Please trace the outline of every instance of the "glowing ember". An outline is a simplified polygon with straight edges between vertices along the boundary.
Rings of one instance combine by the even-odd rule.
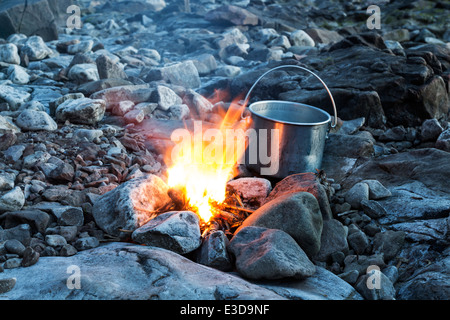
[[[179,129],[174,131],[171,137],[176,144],[171,154],[172,165],[168,171],[168,185],[172,188],[177,187],[185,190],[189,206],[206,222],[210,220],[214,213],[211,207],[212,202],[221,203],[225,200],[227,182],[232,178],[233,168],[244,154],[246,142],[243,128],[247,127],[246,121],[241,121],[241,107],[233,103],[228,110],[223,121],[215,128],[204,129],[201,121],[194,122],[194,130],[193,134],[186,129]]]

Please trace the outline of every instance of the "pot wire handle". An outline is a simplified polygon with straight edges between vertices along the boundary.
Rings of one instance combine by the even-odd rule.
[[[335,128],[337,124],[337,110],[334,99],[329,89],[322,79],[316,74],[308,69],[300,66],[294,65],[284,65],[276,67],[275,67],[267,71],[260,76],[251,87],[248,92],[244,100],[244,106],[247,106],[250,96],[251,93],[259,81],[263,78],[269,73],[276,70],[284,68],[297,68],[308,72],[318,79],[325,88],[331,100],[334,112],[334,119],[332,124],[331,125],[332,128]],[[245,109],[244,107],[241,114],[241,118],[244,119],[243,114]]]

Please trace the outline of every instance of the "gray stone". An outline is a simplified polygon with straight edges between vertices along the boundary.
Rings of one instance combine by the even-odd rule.
[[[80,84],[88,82],[100,80],[96,64],[86,63],[82,63],[84,64],[77,64],[71,67],[68,73],[68,77],[69,79],[74,81],[78,84]]]
[[[164,248],[180,254],[185,254],[191,252],[199,247],[201,243],[201,238],[198,215],[190,211],[171,211],[159,215],[137,229],[132,234],[132,239],[137,243]]]
[[[47,227],[50,222],[50,218],[48,214],[44,212],[39,210],[35,210],[27,208],[27,209],[19,211],[9,211],[1,215],[0,219],[7,228],[11,228],[24,223],[28,224],[34,232],[39,232],[43,233]],[[19,208],[15,210],[19,210]]]
[[[390,191],[385,187],[377,180],[363,180],[362,183],[366,183],[368,185],[369,189],[369,199],[373,200],[377,200],[386,198],[391,196],[392,195]]]
[[[132,101],[136,104],[143,102],[148,102],[153,90],[147,85],[130,85],[120,86],[109,88],[94,93],[89,97],[92,99],[100,99],[106,101],[106,105],[107,109],[111,108],[122,101]]]
[[[254,279],[279,279],[288,277],[303,278],[313,275],[315,271],[315,267],[300,247],[293,238],[283,231],[274,229],[270,229],[250,226],[242,228],[236,233],[228,245],[228,250],[236,257],[236,267],[239,273],[247,278]]]
[[[3,268],[6,269],[12,269],[17,268],[21,266],[22,260],[21,258],[10,258],[12,259],[8,259],[3,265]]]
[[[16,278],[9,278],[5,279],[0,279],[0,294],[1,294],[5,293],[13,289],[16,283]]]
[[[25,103],[30,100],[31,96],[32,95],[25,90],[20,88],[16,88],[11,86],[5,85],[0,84],[0,102],[6,102],[8,103],[11,110],[16,110]]]
[[[173,85],[177,85],[192,89],[200,87],[201,81],[199,76],[198,71],[194,64],[190,59],[186,61],[177,63],[159,68],[153,70],[148,74],[146,78],[146,82],[156,81],[159,80],[163,80]]]
[[[215,75],[225,77],[234,77],[238,76],[241,72],[241,68],[240,67],[227,65],[219,68],[215,71]]]
[[[342,252],[347,253],[349,249],[347,241],[347,232],[342,223],[335,219],[331,219],[323,221],[323,226],[321,238],[321,245],[320,249],[318,253],[314,258],[314,260],[327,262],[331,258],[334,253],[338,252]]]
[[[349,284],[331,272],[322,267],[316,266],[316,272],[311,276],[302,280],[292,280],[288,281],[282,280],[277,281],[275,280],[264,282],[259,281],[258,284],[275,292],[289,299],[300,300],[363,300],[363,297]]]
[[[398,255],[402,248],[405,241],[405,232],[401,231],[396,231],[386,230],[388,231],[381,232],[376,234],[373,241],[373,253],[382,253],[384,257],[385,263],[393,259]]]
[[[244,202],[252,206],[259,207],[263,204],[265,200],[268,196],[272,189],[270,181],[264,178],[245,177],[232,180],[227,183],[227,188],[238,194]]]
[[[26,54],[28,57],[30,61],[42,60],[52,53],[52,50],[48,47],[40,36],[30,36],[27,40],[25,44],[21,49],[21,53]]]
[[[370,218],[377,219],[386,215],[387,213],[383,206],[376,201],[374,200],[365,200],[361,201],[361,208]]]
[[[0,131],[1,133],[5,133],[9,132],[16,133],[21,132],[20,128],[13,124],[11,119],[9,117],[5,117],[0,115]]]
[[[193,58],[192,61],[196,67],[200,76],[204,76],[209,74],[217,69],[217,62],[215,58],[212,54],[204,53]]]
[[[206,13],[205,18],[210,21],[221,23],[226,22],[235,25],[256,25],[259,23],[259,19],[256,15],[241,7],[230,5],[224,5],[217,8]]]
[[[349,255],[345,257],[344,262],[344,273],[353,270],[357,270],[361,276],[367,273],[367,269],[371,266],[376,266],[381,269],[385,267],[386,265],[383,259],[383,256],[379,254],[375,254],[370,256],[362,255],[356,256],[358,255]]]
[[[365,233],[360,230],[356,230],[348,235],[347,238],[348,244],[350,248],[354,250],[356,254],[360,255],[364,253],[366,253],[365,252],[369,245],[369,240],[365,234]]]
[[[30,169],[34,167],[39,166],[42,164],[47,162],[51,157],[51,156],[48,152],[42,151],[39,150],[23,158],[23,167],[27,169]]]
[[[448,128],[442,132],[438,137],[436,143],[436,148],[449,152],[450,152],[450,128]]]
[[[69,244],[65,244],[67,245],[63,245],[60,250],[60,255],[66,257],[72,256],[74,255],[78,252],[76,248]]]
[[[398,126],[391,128],[387,129],[384,133],[379,136],[379,140],[382,141],[404,141],[407,133],[406,129],[402,126]]]
[[[26,69],[18,65],[10,65],[7,70],[7,75],[9,80],[10,80],[15,84],[24,85],[29,83],[30,79],[30,77],[27,72]]]
[[[0,229],[0,241],[2,241],[12,239],[16,239],[26,246],[30,245],[31,235],[31,229],[29,225],[27,224],[22,224],[20,225],[12,228],[6,229]]]
[[[4,44],[0,45],[0,62],[2,62],[10,64],[14,64],[19,65],[20,63],[20,57],[18,53],[18,49],[16,45],[12,43],[6,43],[8,44]]]
[[[92,249],[99,246],[99,240],[95,237],[84,237],[76,240],[74,244],[74,247],[79,251],[85,250]]]
[[[436,119],[426,119],[422,124],[420,138],[421,136],[421,141],[436,141],[440,134],[442,133],[443,129],[438,120]]]
[[[105,54],[100,54],[96,59],[96,63],[100,79],[116,78],[119,79],[126,79],[127,77],[126,73],[124,71],[123,67],[116,62],[112,60],[109,56]]]
[[[345,272],[343,273],[338,275],[339,277],[351,285],[357,284],[356,283],[359,277],[359,272],[356,270],[351,270],[347,272]]]
[[[15,185],[16,174],[12,172],[1,172],[0,175],[0,191],[4,191],[13,189]]]
[[[97,225],[105,232],[118,237],[121,233],[119,229],[131,230],[133,231],[155,216],[150,211],[158,210],[172,201],[167,193],[169,188],[160,177],[150,174],[145,176],[130,180],[122,184],[118,187],[104,194],[95,200],[92,211],[93,216]]]
[[[180,104],[178,105],[172,105],[169,109],[170,118],[174,120],[181,120],[188,119],[190,115],[190,111],[189,107],[185,104]]]
[[[343,121],[343,123],[338,132],[340,134],[344,134],[351,135],[356,133],[364,124],[366,120],[365,117],[361,117],[351,120]]]
[[[369,187],[366,183],[360,182],[356,184],[355,184],[351,189],[346,192],[345,197],[345,201],[350,204],[352,208],[359,209],[361,206],[361,202],[364,200],[369,200]]]
[[[92,50],[93,44],[94,46],[94,41],[92,40],[87,40],[85,41],[81,41],[77,43],[69,45],[67,48],[67,52],[70,54],[74,55],[78,53],[86,53]]]
[[[124,115],[124,120],[128,123],[140,123],[144,120],[145,116],[145,112],[142,110],[136,109],[132,109],[134,110],[131,110]]]
[[[60,235],[56,234],[45,235],[45,241],[47,244],[48,245],[52,247],[59,247],[64,245],[68,243],[67,242],[65,238]]]
[[[376,269],[373,269],[366,274],[360,277],[355,285],[355,289],[367,300],[394,300],[396,292],[394,287],[392,283],[389,278],[385,276],[382,272]]]
[[[170,251],[161,248],[144,246],[127,243],[112,243],[89,250],[82,251],[75,255],[68,257],[41,257],[38,263],[30,267],[7,270],[2,274],[4,278],[17,278],[17,287],[2,296],[11,300],[34,299],[57,300],[79,300],[96,298],[102,300],[125,300],[146,299],[150,297],[161,300],[179,299],[183,300],[240,299],[284,299],[283,297],[266,288],[248,282],[231,274],[225,273],[193,262],[188,259]],[[81,288],[76,290],[67,288],[68,268],[72,265],[78,266],[81,270]]]
[[[183,102],[188,106],[191,111],[191,114],[197,117],[202,120],[207,119],[208,115],[213,109],[213,104],[204,97],[193,90],[192,89],[188,89],[185,94]]]
[[[134,106],[135,105],[133,101],[128,100],[125,100],[121,101],[113,108],[112,112],[116,115],[123,116],[128,112],[132,110]]]
[[[46,234],[56,234],[61,236],[65,238],[68,243],[74,241],[78,233],[78,228],[75,226],[58,226],[51,228],[47,228],[45,231]]]
[[[7,161],[13,163],[17,161],[21,158],[26,147],[24,146],[26,145],[14,145],[10,147],[5,151],[4,152],[4,156],[6,160]]]
[[[228,239],[223,231],[218,230],[208,234],[207,236],[203,238],[202,243],[197,256],[197,262],[204,265],[223,271],[227,271],[231,270],[232,266],[231,260],[227,250]]]
[[[5,249],[10,253],[19,255],[21,257],[23,254],[26,248],[21,242],[15,239],[10,239],[12,240],[7,240],[4,244]]]
[[[103,118],[106,109],[106,105],[104,100],[95,100],[87,98],[82,98],[80,99],[72,100],[68,100],[62,103],[57,107],[55,112],[56,120],[60,122],[64,122],[68,120],[73,123],[82,124],[86,124],[90,125],[95,124]]]
[[[277,197],[273,200],[268,202],[255,211],[245,220],[237,231],[244,227],[253,226],[277,229],[284,231],[293,237],[307,255],[311,257],[318,253],[320,248],[320,242],[323,225],[322,215],[316,198],[311,194],[307,192],[298,192]]]
[[[75,226],[82,227],[84,223],[84,214],[82,209],[81,208],[71,207],[73,208],[68,208],[68,209],[61,213],[60,217],[58,219],[58,223],[62,226]]]
[[[24,250],[23,255],[23,256],[21,264],[22,267],[28,267],[35,264],[39,259],[40,255],[39,252],[38,252],[31,247],[28,247]]]
[[[296,30],[290,34],[290,40],[293,46],[307,46],[312,47],[316,46],[314,41],[305,31],[301,30]]]
[[[58,127],[55,121],[44,111],[38,111],[27,109],[22,112],[16,119],[16,123],[22,130],[27,131],[38,131],[42,130],[47,131],[55,131]]]
[[[15,188],[11,190],[0,196],[0,212],[20,210],[23,206],[25,202],[25,199],[24,194],[21,188],[19,187],[15,187]]]
[[[152,94],[151,98],[151,102],[155,102],[158,103],[158,107],[163,110],[168,110],[171,106],[176,105],[178,105],[182,103],[182,99],[171,89],[165,86],[158,85],[155,90]]]
[[[94,140],[103,136],[103,132],[102,130],[92,129],[77,129],[73,132],[73,136],[75,140],[82,141],[86,141],[93,142]]]

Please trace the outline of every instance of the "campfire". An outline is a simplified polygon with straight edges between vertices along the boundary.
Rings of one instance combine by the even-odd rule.
[[[236,166],[241,161],[248,143],[245,137],[245,131],[250,124],[246,121],[241,119],[241,114],[246,105],[241,105],[235,99],[230,105],[222,121],[212,128],[204,129],[201,121],[195,121],[193,133],[185,129],[175,130],[172,135],[172,140],[176,142],[176,146],[171,150],[170,156],[166,156],[171,164],[168,170],[168,177],[169,195],[173,201],[173,210],[189,210],[194,212],[199,216],[203,235],[213,230],[222,230],[227,233],[238,227],[247,216],[254,211],[245,207],[241,197],[233,190],[227,190],[227,182],[233,178],[233,173]]]

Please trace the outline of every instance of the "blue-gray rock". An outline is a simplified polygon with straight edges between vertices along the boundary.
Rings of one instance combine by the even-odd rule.
[[[228,245],[228,250],[236,257],[236,267],[239,273],[245,277],[251,279],[279,279],[292,277],[295,278],[305,278],[313,275],[315,271],[315,267],[304,252],[292,237],[285,232],[281,230],[250,226],[248,227],[240,228]]]
[[[133,241],[142,244],[164,248],[180,254],[185,254],[193,251],[199,247],[201,243],[201,236],[198,216],[194,212],[188,211],[171,211],[159,215],[137,229],[132,234]]]
[[[19,114],[16,120],[16,125],[24,131],[41,131],[39,130],[48,131],[55,131],[58,127],[56,122],[44,111],[39,111],[28,109]]]
[[[207,236],[203,238],[202,243],[197,256],[197,262],[204,265],[223,271],[227,271],[231,270],[232,266],[231,260],[227,250],[227,246],[229,242],[224,232],[220,230],[218,230],[208,234]]]
[[[244,280],[238,277],[193,262],[188,259],[173,252],[161,248],[137,245],[128,243],[112,243],[89,250],[85,250],[69,257],[41,257],[38,263],[27,268],[20,268],[5,270],[1,278],[17,278],[16,288],[3,294],[3,298],[13,300],[34,299],[57,300],[78,300],[95,298],[102,300],[134,300],[153,299],[168,300],[179,299],[183,300],[246,299],[279,300],[284,298],[270,290]],[[69,266],[78,266],[80,273],[80,289],[73,289],[73,279],[77,276],[76,269],[68,269]]]
[[[98,99],[80,98],[82,99],[71,99],[66,101],[62,103],[57,107],[55,112],[56,120],[63,123],[67,120],[73,123],[82,124],[86,124],[90,125],[95,124],[101,120],[102,120],[106,109],[106,104],[104,100]]]

